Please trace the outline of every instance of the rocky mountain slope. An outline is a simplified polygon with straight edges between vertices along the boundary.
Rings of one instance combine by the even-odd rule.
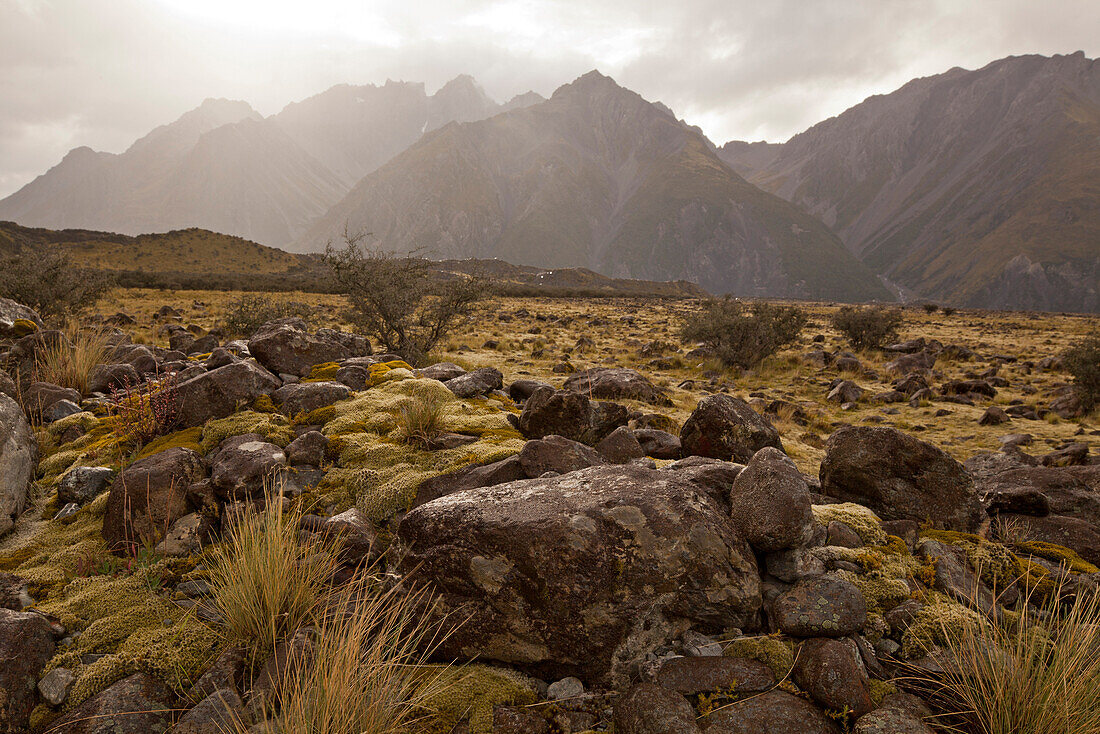
[[[1100,63],[1079,53],[1067,56],[1029,56],[1004,58],[974,72],[956,68],[940,75],[914,80],[889,95],[875,96],[780,145],[729,143],[720,150],[722,158],[750,181],[794,203],[832,228],[852,251],[873,269],[920,295],[966,305],[1034,309],[1100,310],[1100,77]]]
[[[288,107],[265,120],[245,102],[209,99],[171,124],[161,126],[120,154],[96,152],[86,147],[74,149],[55,167],[0,202],[0,218],[35,227],[100,229],[134,235],[196,226],[280,246],[289,242],[342,197],[355,181],[415,141],[424,132],[452,120],[476,120],[506,108],[490,100],[470,77],[460,76],[429,97],[422,84],[390,83],[380,87],[342,85]],[[520,105],[536,101],[525,95],[509,104]]]
[[[827,228],[783,200],[752,186],[722,163],[701,133],[681,123],[663,106],[652,104],[595,71],[557,90],[549,101],[473,123],[446,125],[359,182],[347,196],[312,227],[295,247],[312,252],[339,240],[345,229],[371,232],[382,247],[404,252],[422,249],[434,257],[499,257],[512,262],[550,267],[583,266],[613,276],[659,280],[682,279],[696,282],[711,291],[742,294],[865,300],[890,297],[870,271],[851,256]]]

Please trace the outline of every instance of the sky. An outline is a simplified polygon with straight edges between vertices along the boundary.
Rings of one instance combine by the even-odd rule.
[[[663,102],[719,144],[732,139],[780,141],[875,94],[888,93],[913,78],[942,72],[953,67],[976,68],[1009,54],[1085,52],[1091,59],[1100,55],[1100,0],[411,0],[0,0],[0,197],[8,195],[56,163],[74,146],[119,153],[155,126],[170,122],[208,97],[243,99],[265,116],[338,83],[383,83],[388,79],[426,82],[429,93],[460,73],[472,74],[498,102],[530,89],[546,95],[594,67],[651,100]]]

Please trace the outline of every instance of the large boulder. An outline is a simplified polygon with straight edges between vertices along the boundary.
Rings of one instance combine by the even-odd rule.
[[[786,634],[797,637],[843,637],[858,631],[866,624],[867,618],[866,602],[858,587],[842,579],[823,576],[800,582],[775,600],[773,610],[777,627]]]
[[[941,449],[892,428],[890,427],[843,427],[832,434],[826,442],[826,454],[820,468],[821,491],[828,496],[869,507],[884,520],[913,520],[921,523],[931,522],[935,527],[969,532],[977,528],[984,515],[970,476],[962,465]]]
[[[291,417],[310,412],[318,408],[334,404],[351,396],[351,390],[345,385],[339,382],[329,381],[303,382],[287,384],[275,391],[272,396],[275,402],[279,404],[281,412]]]
[[[208,420],[227,417],[243,405],[249,405],[258,397],[272,393],[281,386],[281,381],[255,361],[250,359],[233,363],[198,375],[177,385],[178,414],[181,425],[187,427],[203,425]]]
[[[319,332],[313,336],[307,331],[305,323],[299,318],[289,318],[268,323],[258,329],[248,342],[249,353],[262,365],[276,374],[306,376],[314,365],[346,359],[355,355],[347,345],[330,333]]]
[[[791,459],[778,449],[767,447],[757,452],[733,482],[729,502],[733,521],[741,533],[757,551],[769,552],[799,546],[807,536],[814,522],[809,487]]]
[[[207,476],[201,457],[195,451],[180,447],[174,447],[152,455],[129,466],[118,475],[113,484],[108,497],[102,532],[109,548],[116,553],[124,552],[135,544],[154,543],[163,537],[174,522],[190,512],[187,499],[188,487]]]
[[[759,575],[753,553],[726,516],[678,475],[629,465],[592,467],[561,476],[521,481],[456,493],[416,507],[402,521],[397,537],[404,554],[400,567],[438,594],[442,612],[461,614],[465,622],[443,644],[443,656],[497,660],[552,677],[572,676],[618,686],[629,680],[647,655],[692,627],[707,630],[755,626],[761,601]]]
[[[750,697],[733,706],[725,707],[708,716],[707,734],[840,734],[840,728],[823,711],[804,699],[781,690],[773,690],[766,693]]]
[[[857,717],[864,715],[872,709],[869,680],[854,641],[823,638],[816,638],[805,641],[800,646],[793,671],[794,680],[801,689],[809,693],[822,707],[833,710],[847,710]]]
[[[145,673],[137,673],[121,680],[86,701],[59,720],[52,723],[50,730],[67,734],[164,734],[172,728],[173,714],[176,708],[176,697],[168,687],[159,680]]]
[[[592,401],[585,395],[565,390],[557,391],[549,387],[541,387],[536,389],[526,401],[518,422],[518,428],[525,437],[531,439],[541,438],[550,435],[558,435],[593,446],[617,427],[628,423],[629,415],[625,406],[614,403]]]
[[[554,434],[541,439],[528,441],[521,450],[518,455],[520,465],[528,478],[537,478],[549,472],[564,474],[588,467],[609,463],[600,453],[584,444]]]
[[[48,382],[37,381],[32,383],[24,389],[22,400],[24,407],[30,416],[40,419],[47,410],[56,403],[66,400],[79,405],[81,398],[80,392],[74,389],[62,387]]]
[[[263,493],[265,482],[270,482],[287,469],[287,458],[283,449],[266,441],[257,434],[245,434],[224,439],[211,462],[211,484],[225,496],[232,499],[241,499]]]
[[[615,700],[613,712],[616,734],[701,734],[703,730],[696,724],[696,712],[682,695],[652,683],[640,683],[632,687]]]
[[[36,688],[39,675],[46,662],[53,656],[55,647],[53,627],[44,616],[36,612],[21,612],[0,608],[0,734],[21,734],[28,731],[27,725],[30,714],[36,704]]]
[[[9,531],[14,526],[14,520],[25,508],[29,489],[36,469],[38,457],[38,443],[26,417],[18,404],[6,395],[0,393],[0,536]]]
[[[35,331],[44,327],[41,317],[32,309],[11,299],[0,297],[0,337],[7,338],[17,338],[25,336],[31,331]],[[33,329],[26,323],[33,324]]]
[[[133,365],[125,363],[117,363],[115,364],[100,364],[93,369],[89,377],[87,392],[92,393],[110,393],[117,390],[136,387],[142,382],[141,377]]]
[[[602,400],[614,400],[633,399],[660,406],[671,406],[672,402],[664,392],[653,384],[643,375],[635,370],[627,368],[592,368],[572,375],[565,382],[562,388]]]
[[[729,395],[715,394],[702,399],[682,427],[680,434],[683,455],[695,455],[742,463],[748,462],[757,451],[769,446],[782,450],[782,443],[778,432],[767,419],[754,411],[745,401]]]
[[[489,367],[483,367],[445,381],[445,385],[459,398],[471,398],[487,394],[495,390],[500,390],[503,386],[503,375],[499,370]]]

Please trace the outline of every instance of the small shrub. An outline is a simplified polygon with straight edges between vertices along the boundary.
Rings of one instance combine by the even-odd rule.
[[[435,438],[444,430],[444,408],[447,402],[438,394],[431,391],[422,395],[413,396],[402,402],[393,410],[397,425],[397,436],[403,441],[425,448],[430,447]]]
[[[0,258],[0,295],[32,307],[46,320],[58,320],[70,315],[76,315],[90,308],[114,286],[113,278],[102,272],[77,267],[67,254],[59,250],[40,250],[27,248],[16,254]]]
[[[1066,369],[1073,377],[1077,393],[1085,408],[1090,410],[1100,403],[1100,335],[1094,335],[1087,338],[1067,351],[1064,356],[1064,364]]]
[[[805,313],[797,307],[788,307],[765,303],[748,304],[728,297],[704,301],[702,313],[686,316],[680,335],[685,342],[700,342],[712,349],[724,365],[751,368],[797,339],[807,319]]]
[[[227,305],[221,324],[226,334],[231,337],[251,336],[261,325],[273,320],[295,316],[307,319],[313,314],[313,308],[303,302],[278,300],[262,294],[246,294],[230,301]]]
[[[926,313],[931,314],[936,313],[939,309],[938,304],[929,302],[922,304],[922,308]]]
[[[951,316],[957,311],[954,307],[944,306],[942,310],[943,315],[947,316]]]
[[[78,330],[74,325],[66,329],[67,340],[59,340],[50,344],[36,355],[35,370],[35,379],[68,388],[76,389],[84,395],[87,391],[90,376],[96,366],[107,362],[112,349],[108,333],[101,331]]]
[[[114,428],[120,442],[139,448],[156,438],[171,433],[179,422],[179,400],[175,374],[170,374],[143,384],[130,385],[128,381],[113,393],[108,406],[108,412],[115,417]]]
[[[902,315],[899,310],[871,307],[861,308],[844,306],[832,318],[832,326],[843,334],[856,350],[880,348],[886,343],[898,339],[898,329],[902,322]]]
[[[476,303],[484,297],[485,287],[479,279],[459,276],[451,279],[433,277],[429,261],[415,255],[401,255],[380,251],[364,251],[358,246],[363,236],[344,234],[344,248],[326,247],[324,261],[330,269],[338,291],[346,296],[350,306],[347,317],[360,333],[374,338],[389,352],[397,354],[412,365],[421,364],[431,350],[471,313]]]
[[[211,553],[210,583],[214,605],[223,618],[227,637],[233,641],[252,646],[271,645],[305,625],[314,622],[335,562],[333,555],[314,545],[304,543],[299,539],[300,509],[289,509],[275,491],[268,490],[264,510],[248,508],[223,544],[214,548]]]

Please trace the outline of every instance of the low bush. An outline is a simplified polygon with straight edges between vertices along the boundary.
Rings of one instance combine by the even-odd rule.
[[[1073,377],[1078,395],[1086,409],[1091,409],[1100,404],[1100,335],[1093,335],[1083,340],[1065,352],[1063,360],[1066,369]]]
[[[888,342],[898,339],[898,329],[902,323],[902,315],[899,310],[874,307],[861,307],[843,306],[832,318],[832,326],[843,334],[853,348],[860,350],[880,348]]]
[[[704,301],[702,312],[686,316],[680,335],[685,342],[700,342],[712,349],[724,365],[751,368],[797,339],[807,320],[805,313],[799,308],[763,303],[748,304],[728,297]]]
[[[179,423],[179,395],[175,375],[171,374],[137,385],[126,384],[114,391],[108,404],[108,412],[115,417],[114,428],[119,441],[138,450],[152,440],[171,433]]]
[[[308,320],[314,309],[307,304],[295,301],[278,300],[262,294],[248,294],[232,300],[227,304],[221,324],[224,331],[229,337],[243,337],[250,336],[262,325],[273,320],[294,316],[298,316]]]
[[[359,244],[363,237],[345,234],[342,249],[327,245],[324,260],[331,270],[338,292],[343,293],[349,301],[348,318],[358,332],[375,339],[387,351],[398,355],[414,366],[422,363],[432,349],[471,313],[476,303],[484,297],[485,287],[479,278],[456,276],[447,280],[433,277],[430,261],[415,255],[401,255],[380,251],[364,251]]]
[[[78,314],[90,308],[114,286],[114,279],[108,274],[77,267],[66,253],[58,250],[25,249],[18,253],[0,258],[0,295],[34,308],[45,320],[58,321],[67,316]]]

